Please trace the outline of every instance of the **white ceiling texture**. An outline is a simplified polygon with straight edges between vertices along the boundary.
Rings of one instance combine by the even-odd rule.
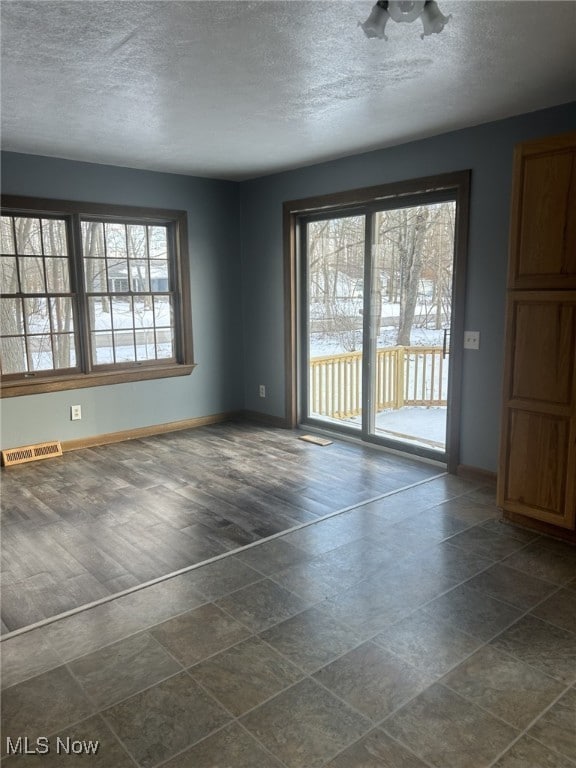
[[[438,0],[442,13],[453,16],[443,31],[421,39],[422,23],[387,23],[388,40],[367,39],[358,23],[369,16],[374,1],[339,2],[335,0],[183,1],[82,0],[69,2],[6,0],[2,4],[2,144],[6,150],[194,175],[240,180],[399,143],[576,100],[576,2],[497,0]]]

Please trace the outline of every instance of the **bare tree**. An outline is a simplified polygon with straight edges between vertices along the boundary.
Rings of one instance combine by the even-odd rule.
[[[404,226],[400,232],[401,295],[397,345],[402,346],[409,346],[412,328],[414,321],[423,262],[423,246],[427,223],[429,216],[427,208],[421,207],[414,215],[406,215],[406,209],[402,210],[404,222]]]
[[[450,315],[455,205],[453,201],[385,210],[377,214],[373,254],[372,321],[379,335],[383,312],[395,318],[397,345],[410,346],[412,328],[419,325],[441,329]],[[311,329],[324,333],[334,339],[343,350],[352,351],[361,347],[362,327],[362,296],[364,281],[364,216],[350,216],[308,224],[308,277]]]
[[[449,316],[452,260],[452,249],[453,219],[449,217],[454,204],[444,203],[395,209],[383,212],[379,215],[378,240],[381,271],[388,276],[388,284],[384,289],[390,303],[399,303],[397,345],[409,346],[414,324],[427,324],[432,308],[427,306],[427,295],[423,287],[424,277],[433,287],[432,304],[436,312],[435,325],[441,327],[444,317]],[[424,306],[423,316],[416,312]]]
[[[345,217],[311,223],[308,228],[308,281],[310,309],[314,327],[337,341],[338,345],[346,351],[355,351],[360,346],[362,334],[361,302],[362,294],[358,287],[362,285],[364,252],[364,217]]]

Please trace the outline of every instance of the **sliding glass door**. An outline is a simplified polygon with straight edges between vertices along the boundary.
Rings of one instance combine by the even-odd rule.
[[[451,403],[450,343],[453,314],[455,241],[457,206],[455,196],[446,192],[412,195],[406,199],[359,205],[355,208],[300,217],[301,287],[301,386],[302,422],[359,436],[364,439],[444,461],[447,454],[447,427]]]
[[[453,200],[391,208],[375,212],[372,221],[371,305],[369,338],[371,405],[367,428],[368,434],[441,453],[446,449],[449,374],[449,346],[452,312],[455,204]]]
[[[305,317],[306,379],[304,384],[307,406],[306,417],[356,432],[362,429],[363,399],[362,375],[364,344],[364,326],[363,322],[366,220],[365,215],[352,215],[308,221],[305,228],[306,266],[304,272]]]

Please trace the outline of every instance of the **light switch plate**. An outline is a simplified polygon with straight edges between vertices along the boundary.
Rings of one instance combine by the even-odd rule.
[[[464,348],[467,349],[478,350],[480,342],[480,331],[464,331]]]

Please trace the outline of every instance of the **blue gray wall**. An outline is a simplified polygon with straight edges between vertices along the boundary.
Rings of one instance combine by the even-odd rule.
[[[502,366],[509,211],[513,146],[520,141],[576,129],[576,103],[415,142],[246,182],[242,186],[241,207],[245,396],[246,408],[283,416],[285,391],[283,303],[282,201],[466,169],[472,169],[471,209],[467,293],[465,323],[467,329],[481,331],[480,351],[464,351],[461,451],[461,463],[491,471],[497,469]],[[268,399],[264,401],[257,396],[259,383],[266,383]]]
[[[7,447],[53,439],[67,440],[243,409],[243,372],[239,249],[239,184],[233,183],[67,161],[21,154],[2,153],[2,193],[7,194],[184,210],[188,211],[188,221],[195,369],[190,376],[114,385],[5,399],[1,403],[2,427],[1,445]],[[73,404],[82,405],[82,421],[70,421],[68,407]]]
[[[513,147],[517,142],[576,129],[576,103],[432,138],[238,184],[7,153],[2,156],[2,192],[10,194],[188,210],[195,358],[199,367],[188,377],[124,384],[2,400],[2,445],[8,447],[50,439],[66,440],[246,408],[283,418],[285,397],[282,223],[282,203],[287,200],[471,168],[472,186],[466,317],[466,328],[481,331],[481,350],[464,352],[461,463],[492,471],[497,467],[509,210]],[[69,405],[83,406],[82,422],[69,421]],[[258,398],[258,384],[267,385],[267,400]]]

